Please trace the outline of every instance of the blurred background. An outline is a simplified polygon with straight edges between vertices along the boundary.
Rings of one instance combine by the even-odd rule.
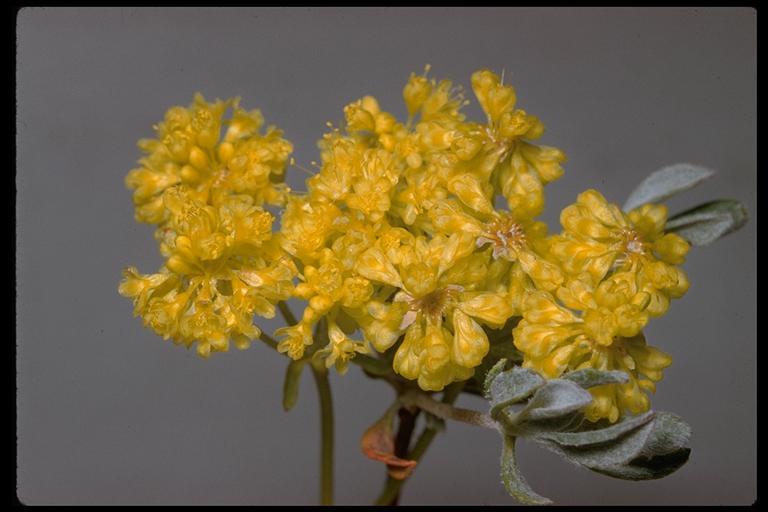
[[[245,108],[257,108],[294,143],[296,161],[308,168],[327,120],[339,125],[346,104],[368,93],[378,98],[383,108],[404,119],[401,91],[410,73],[432,64],[431,77],[450,79],[469,90],[470,73],[484,66],[501,73],[516,88],[519,107],[541,118],[547,129],[540,142],[560,148],[568,155],[563,178],[548,186],[545,220],[558,232],[559,211],[585,189],[594,187],[619,205],[647,174],[670,163],[691,162],[720,171],[709,182],[668,202],[672,213],[716,197],[740,199],[752,215],[747,227],[709,247],[693,249],[685,266],[693,285],[687,295],[646,329],[647,340],[675,358],[653,398],[653,408],[681,414],[693,428],[690,463],[668,478],[647,482],[622,482],[577,468],[535,445],[520,443],[519,466],[534,489],[561,505],[752,504],[756,496],[756,11],[748,8],[471,8],[247,9],[24,8],[17,16],[17,370],[18,498],[28,504],[317,504],[319,467],[319,422],[316,393],[309,372],[304,375],[298,405],[288,414],[281,409],[281,393],[286,359],[262,344],[202,359],[143,328],[129,301],[116,293],[123,266],[134,265],[147,274],[162,264],[151,226],[134,223],[131,197],[122,180],[140,156],[135,141],[153,135],[152,127],[171,105],[188,105],[197,90],[210,99],[239,95]],[[401,504],[515,504],[500,484],[498,434],[452,422],[434,443],[404,489]],[[394,397],[388,386],[368,379],[354,365],[345,377],[332,374],[336,419],[336,501],[340,504],[371,504],[384,482],[384,467],[362,456],[358,440]],[[306,174],[290,168],[289,183],[303,191]],[[477,397],[462,397],[458,405],[482,409],[487,405]],[[470,118],[483,119],[475,101],[465,110]],[[267,332],[281,325],[277,319],[261,323]]]

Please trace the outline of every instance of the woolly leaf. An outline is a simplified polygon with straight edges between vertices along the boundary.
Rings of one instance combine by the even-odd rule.
[[[519,470],[517,466],[515,452],[515,444],[516,438],[512,436],[504,436],[501,460],[501,475],[503,483],[508,493],[523,504],[536,505],[541,505],[552,504],[551,500],[541,496],[532,490]]]
[[[655,413],[650,412],[640,416],[626,418],[619,423],[608,427],[568,433],[536,433],[532,439],[569,460],[599,473],[617,478],[631,480],[644,480],[661,478],[679,469],[688,459],[691,450],[686,446],[690,438],[690,427],[678,416],[662,412]]]
[[[485,399],[490,399],[490,394],[491,384],[498,374],[504,371],[507,361],[507,360],[503,358],[498,361],[486,372],[483,389]]]
[[[491,416],[496,416],[501,410],[526,398],[532,394],[541,387],[546,385],[544,379],[536,372],[532,370],[519,367],[515,367],[510,370],[493,375],[487,386],[489,398],[491,405]]]
[[[668,454],[656,456],[650,459],[640,458],[634,460],[626,464],[591,467],[590,469],[598,473],[625,480],[646,480],[662,478],[674,472],[684,465],[688,460],[690,453],[690,448],[685,448]]]
[[[651,174],[639,184],[631,194],[623,207],[626,212],[647,203],[658,203],[678,193],[689,189],[697,185],[713,175],[715,171],[687,163],[681,163],[665,167]]]
[[[618,371],[606,371],[591,369],[588,368],[574,371],[564,374],[562,378],[573,382],[583,388],[588,388],[600,385],[615,383],[624,383],[628,381],[628,377],[624,372]]]
[[[584,417],[581,411],[576,411],[556,417],[552,418],[533,420],[527,420],[519,423],[515,423],[514,413],[509,410],[504,412],[504,426],[511,433],[517,436],[526,437],[534,437],[538,434],[542,433],[563,432],[571,432],[579,430],[584,421]]]
[[[593,445],[612,441],[653,420],[654,416],[654,412],[649,412],[642,415],[634,417],[629,417],[620,422],[607,427],[598,429],[573,432],[543,432],[535,434],[536,439],[549,440],[554,442],[561,446],[579,447]]]
[[[676,215],[669,219],[665,229],[669,232],[676,233],[693,245],[702,246],[710,244],[719,238],[739,229],[746,224],[748,217],[746,209],[740,202],[733,200],[716,200],[698,206]]]
[[[524,409],[514,416],[513,422],[518,423],[524,420],[540,420],[560,417],[581,409],[590,404],[592,400],[591,394],[573,382],[561,379],[554,379],[548,381],[537,390]]]

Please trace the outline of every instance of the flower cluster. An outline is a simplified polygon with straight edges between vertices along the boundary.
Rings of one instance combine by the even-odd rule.
[[[663,234],[668,212],[665,206],[647,204],[628,213],[611,204],[597,191],[589,190],[579,195],[576,203],[564,209],[561,215],[563,233],[550,238],[549,255],[567,277],[557,290],[538,290],[528,296],[521,320],[513,332],[515,345],[525,354],[525,365],[549,377],[556,377],[569,370],[587,368],[624,371],[629,377],[628,383],[599,386],[591,389],[594,399],[586,414],[589,419],[609,418],[614,423],[624,411],[636,414],[648,410],[649,402],[645,392],[655,390],[655,383],[662,378],[662,370],[672,362],[668,355],[646,344],[642,330],[650,318],[667,312],[670,299],[682,296],[690,286],[685,274],[677,265],[683,263],[689,244],[676,234]]]
[[[321,160],[318,173],[307,181],[307,194],[290,199],[282,221],[283,248],[296,258],[303,270],[295,294],[308,302],[299,324],[281,330],[281,350],[298,359],[313,342],[312,326],[322,318],[327,319],[329,346],[317,354],[344,361],[370,348],[382,353],[394,346],[393,368],[400,376],[417,381],[424,390],[439,390],[454,381],[467,379],[489,351],[489,342],[484,327],[501,328],[510,317],[521,312],[519,292],[529,278],[548,290],[562,282],[561,270],[543,258],[547,227],[533,219],[543,208],[543,185],[561,176],[564,156],[559,150],[532,144],[544,131],[538,119],[515,107],[515,92],[490,71],[479,71],[472,76],[472,87],[488,117],[485,123],[468,122],[461,112],[464,94],[450,83],[412,74],[402,93],[410,116],[405,124],[381,108],[376,98],[367,96],[344,107],[346,126],[329,131],[320,142]],[[499,211],[493,206],[498,195],[506,198],[508,209]],[[359,329],[362,339],[353,341],[349,338]]]
[[[157,224],[156,237],[166,262],[157,274],[142,275],[133,267],[126,268],[119,292],[134,300],[134,313],[158,334],[189,346],[196,341],[198,354],[207,357],[211,351],[226,351],[230,340],[243,349],[261,332],[253,323],[253,315],[273,317],[275,303],[291,296],[296,267],[280,248],[279,236],[272,233],[273,216],[262,208],[264,203],[279,204],[284,202],[290,190],[281,182],[292,147],[273,126],[260,135],[263,118],[259,112],[240,109],[237,99],[208,103],[198,94],[189,108],[173,107],[156,127],[157,139],[139,141],[139,147],[147,154],[126,178],[126,185],[133,190],[137,221]],[[224,120],[224,115],[231,106],[232,116]],[[224,126],[226,131],[222,141],[220,137]]]
[[[292,297],[307,302],[298,322],[278,330],[279,350],[295,360],[311,356],[343,373],[356,354],[388,353],[395,373],[429,391],[441,390],[449,383],[468,379],[490,351],[487,329],[499,329],[516,316],[521,318],[508,338],[524,356],[524,365],[552,378],[580,368],[619,369],[631,376],[627,383],[595,387],[588,418],[617,420],[623,412],[637,413],[648,409],[647,391],[652,391],[670,357],[645,343],[642,330],[649,318],[665,314],[671,299],[684,295],[689,283],[680,267],[690,246],[680,236],[665,233],[666,207],[648,204],[626,213],[590,189],[561,213],[562,233],[548,236],[546,225],[536,219],[544,208],[544,186],[560,177],[565,156],[559,149],[535,143],[544,134],[541,120],[517,107],[515,90],[490,70],[472,74],[471,87],[486,116],[484,123],[466,120],[464,93],[450,82],[427,78],[428,67],[422,75],[412,74],[402,93],[409,117],[403,123],[368,95],[344,107],[345,125],[332,129],[321,138],[319,171],[306,181],[307,192],[295,193],[282,184],[291,146],[274,127],[260,136],[261,114],[240,109],[236,100],[208,104],[199,96],[189,109],[174,107],[157,127],[158,139],[139,143],[148,154],[126,180],[134,192],[137,220],[158,225],[158,241],[167,260],[159,274],[144,276],[129,268],[120,292],[134,299],[136,313],[159,334],[187,344],[197,341],[200,354],[226,349],[230,337],[241,347],[260,333],[251,321],[253,315],[273,316],[275,302]],[[283,206],[280,231],[272,233],[272,216],[261,208],[264,203]],[[230,105],[234,110],[229,120],[221,118]]]

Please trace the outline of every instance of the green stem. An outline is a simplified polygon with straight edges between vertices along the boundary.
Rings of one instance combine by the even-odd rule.
[[[283,301],[279,301],[277,305],[288,326],[294,325],[298,323],[295,316],[290,309],[287,303]]]
[[[405,480],[398,480],[388,476],[386,480],[385,485],[375,504],[388,506],[395,505],[399,498],[400,492]],[[436,435],[438,431],[432,428],[426,426],[407,458],[419,462]],[[446,388],[441,401],[444,404],[453,404],[458,397],[464,385],[464,382],[458,382],[450,385]]]
[[[277,348],[278,342],[275,340],[270,336],[263,332],[262,331],[259,337],[259,338],[268,345],[272,348],[276,350]]]
[[[320,493],[320,501],[321,505],[333,505],[333,456],[334,434],[334,423],[331,391],[327,371],[324,367],[316,365],[311,365],[318,391],[320,405],[321,419],[321,470]]]
[[[321,456],[320,501],[321,505],[332,505],[334,488],[333,477],[334,424],[332,397],[327,369],[321,364],[310,364],[318,391],[321,421]],[[297,320],[286,302],[280,301],[277,306],[288,326],[297,325]],[[327,342],[327,335],[324,331],[325,324],[322,320],[317,326],[315,334],[316,338],[325,336]],[[267,340],[275,341],[267,336]],[[268,344],[273,344],[265,339]],[[276,348],[277,342],[272,347]]]

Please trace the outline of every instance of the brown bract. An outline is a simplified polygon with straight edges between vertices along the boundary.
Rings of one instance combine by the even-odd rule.
[[[394,433],[392,427],[392,423],[394,414],[394,410],[386,412],[383,417],[366,430],[361,440],[361,447],[364,454],[369,458],[386,464],[388,469],[388,473],[391,477],[399,480],[403,480],[409,477],[418,461],[413,460],[403,459],[395,455],[395,450]]]

